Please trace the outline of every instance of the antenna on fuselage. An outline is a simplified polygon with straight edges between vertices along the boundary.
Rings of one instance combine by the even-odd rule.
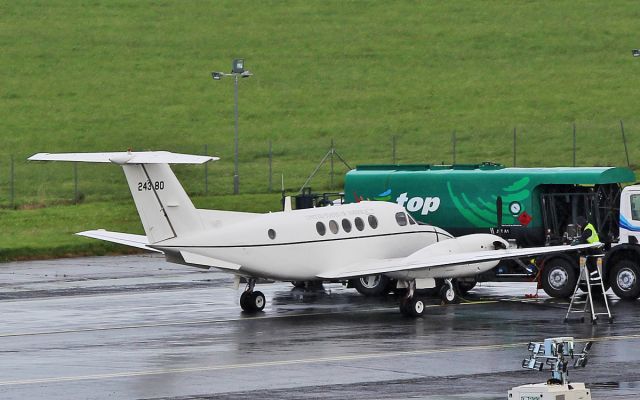
[[[281,174],[281,190],[282,200],[283,210],[284,212],[291,211],[292,211],[292,209],[291,196],[286,196],[284,182],[284,174]]]

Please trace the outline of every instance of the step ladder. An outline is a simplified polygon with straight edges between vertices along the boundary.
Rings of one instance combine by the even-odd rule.
[[[569,315],[573,313],[581,313],[584,315],[580,319],[581,323],[585,321],[584,314],[591,313],[591,320],[592,324],[596,324],[599,316],[607,315],[609,323],[613,323],[613,317],[610,310],[602,277],[602,260],[604,255],[588,255],[580,258],[580,274],[575,288],[566,314],[564,320],[566,324],[569,320]],[[596,310],[594,304],[594,295],[601,296],[605,307],[600,311]],[[579,293],[581,284],[587,287],[586,298],[583,300],[579,298],[586,295]],[[588,265],[594,258],[596,262],[596,270],[589,272]]]

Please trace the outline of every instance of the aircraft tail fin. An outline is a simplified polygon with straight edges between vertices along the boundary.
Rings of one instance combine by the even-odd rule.
[[[147,237],[150,244],[156,243],[182,235],[189,234],[204,229],[204,225],[201,217],[170,167],[168,163],[191,164],[198,164],[219,158],[213,157],[162,152],[156,152],[85,153],[38,153],[28,159],[36,161],[67,161],[104,163],[111,162],[122,166]]]

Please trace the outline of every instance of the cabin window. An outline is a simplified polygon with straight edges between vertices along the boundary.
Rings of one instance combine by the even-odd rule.
[[[316,229],[319,235],[324,236],[326,233],[326,227],[324,223],[322,222],[317,222],[316,225]]]
[[[405,213],[403,212],[399,212],[395,214],[395,218],[399,226],[406,226],[408,222],[407,221],[407,217]]]
[[[348,233],[349,232],[352,230],[352,226],[350,221],[346,218],[342,220],[342,226],[344,231]]]
[[[331,220],[329,223],[329,228],[332,233],[337,234],[339,229],[338,224],[335,220]]]
[[[359,217],[356,217],[354,222],[357,230],[360,231],[364,230],[365,225],[364,224],[363,220]]]
[[[268,231],[268,235],[271,240],[275,239],[276,235],[276,233],[274,229],[269,229]]]
[[[369,215],[368,218],[368,222],[372,229],[376,229],[378,226],[378,222],[377,218],[373,215]]]

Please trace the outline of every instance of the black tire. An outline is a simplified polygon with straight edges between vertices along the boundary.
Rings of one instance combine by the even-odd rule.
[[[615,294],[623,300],[636,300],[640,295],[640,266],[636,263],[629,260],[622,260],[615,264],[610,273],[610,284]]]
[[[577,275],[576,268],[572,263],[565,259],[561,258],[554,258],[545,262],[541,277],[543,290],[550,296],[556,298],[566,298],[572,295],[577,283]]]
[[[263,293],[259,291],[253,291],[250,297],[251,308],[252,307],[254,312],[259,312],[263,310],[266,304],[266,299]]]
[[[389,293],[390,285],[390,279],[383,275],[370,275],[368,276],[361,277],[353,280],[353,285],[358,292],[366,296],[381,296]]]
[[[457,280],[457,286],[459,294],[463,295],[467,293],[475,287],[477,283],[475,279],[464,279],[462,280]]]
[[[406,299],[404,298],[400,300],[399,309],[402,315],[405,316],[410,316],[408,304],[410,302]]]
[[[251,307],[251,299],[250,299],[252,292],[248,292],[246,291],[241,294],[240,299],[240,305],[243,310],[247,312],[251,312],[255,310]]]
[[[423,301],[415,297],[413,298],[412,298],[407,301],[405,306],[407,315],[413,317],[419,317],[423,315],[425,307]]]
[[[448,287],[450,286],[446,284],[441,287],[440,292],[440,297],[442,301],[443,304],[455,304],[459,302],[459,296],[455,288],[455,286],[452,288]]]
[[[304,289],[306,288],[306,282],[304,281],[292,281],[291,283],[295,288]]]

